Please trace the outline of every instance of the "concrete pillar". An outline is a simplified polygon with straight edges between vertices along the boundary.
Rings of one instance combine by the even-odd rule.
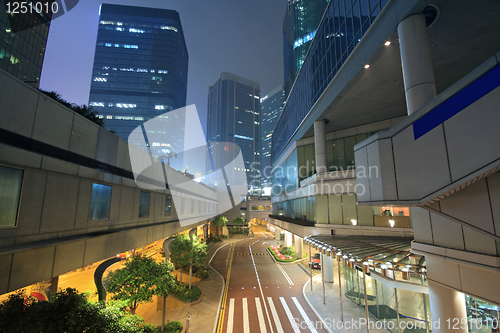
[[[432,329],[433,333],[443,333],[447,332],[460,333],[467,333],[468,331],[467,326],[463,327],[462,322],[467,322],[466,303],[464,294],[453,289],[445,287],[428,279],[429,301],[430,301]]]
[[[50,289],[49,300],[50,300],[52,296],[56,293],[57,293],[58,288],[59,276],[56,276],[51,278],[51,284]]]
[[[436,90],[431,56],[427,29],[424,14],[417,14],[408,17],[399,23],[398,30],[402,66],[408,115],[411,114],[437,95]]]
[[[327,172],[326,140],[325,121],[322,119],[314,122],[314,134],[315,146],[316,168],[316,173],[318,174]]]
[[[321,254],[321,261],[323,278],[326,283],[334,283],[333,260],[327,251],[327,254]]]
[[[287,231],[285,231],[285,246],[287,247],[291,247],[292,245],[292,233],[291,233]]]
[[[297,258],[302,259],[303,257],[304,252],[303,251],[303,239],[300,237],[296,235],[294,235],[294,243],[295,253]]]
[[[281,235],[280,228],[276,227],[275,228],[275,239],[276,241],[280,241]]]

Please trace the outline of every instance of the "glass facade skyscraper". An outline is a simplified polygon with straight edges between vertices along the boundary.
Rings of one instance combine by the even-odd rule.
[[[272,183],[271,168],[271,153],[272,135],[277,121],[283,109],[285,101],[285,93],[282,86],[278,86],[261,99],[261,176],[261,186],[263,190],[266,188],[271,187]]]
[[[304,61],[312,41],[316,33],[326,8],[330,0],[289,0],[288,5],[283,24],[284,42],[284,80],[285,94],[288,95],[293,84],[296,76],[300,69]]]
[[[106,4],[102,4],[100,12],[100,18],[95,53],[89,102],[89,106],[93,108],[103,117],[106,129],[115,131],[117,135],[126,140],[133,129],[145,122],[169,111],[186,106],[186,100],[188,65],[188,53],[178,12],[173,10]]]
[[[0,4],[0,68],[20,79],[28,83],[34,84],[38,88],[42,69],[43,62],[49,30],[51,13],[37,12],[23,14],[17,13],[11,15],[7,13],[6,2],[2,1]]]
[[[276,126],[272,139],[272,159],[275,160],[286,146],[292,135],[306,117],[308,113],[340,69],[349,56],[361,40],[386,4],[389,0],[352,0],[346,1],[332,0],[328,5],[323,19],[309,50],[300,72],[297,77],[292,90],[287,96],[286,104]]]
[[[220,79],[212,86],[209,88],[208,99],[207,126],[207,136],[208,144],[211,146],[219,142],[229,142],[238,145],[241,149],[244,161],[248,184],[249,191],[257,194],[260,190],[260,114],[261,110],[260,101],[260,84],[251,80],[227,72],[223,72]]]

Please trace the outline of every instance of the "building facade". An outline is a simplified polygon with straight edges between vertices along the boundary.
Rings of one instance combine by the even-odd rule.
[[[260,91],[260,84],[256,82],[227,72],[223,72],[220,79],[212,86],[209,89],[208,97],[207,126],[207,139],[209,146],[222,142],[227,142],[235,144],[240,148],[243,156],[247,178],[249,192],[257,194],[260,190],[260,124],[261,120]]]
[[[17,13],[11,15],[7,13],[7,2],[0,3],[0,68],[13,75],[21,80],[38,88],[40,79],[50,25],[51,13],[37,12],[23,14]]]
[[[261,99],[261,185],[263,192],[269,192],[264,194],[270,195],[270,189],[272,184],[271,171],[271,152],[272,134],[278,118],[282,111],[285,100],[285,93],[282,86],[278,86]]]
[[[388,1],[345,1],[331,0],[328,5],[275,128],[272,138],[273,193],[272,200],[273,213],[270,223],[280,232],[285,231],[285,244],[291,244],[292,239],[313,236],[308,243],[330,253],[342,249],[343,268],[350,262],[352,281],[364,279],[354,270],[367,264],[373,277],[383,276],[377,282],[390,284],[386,277],[396,274],[406,281],[419,278],[423,287],[411,301],[413,313],[403,308],[405,299],[386,305],[399,312],[398,321],[405,316],[415,318],[434,332],[450,332],[450,327],[430,327],[432,323],[458,320],[464,323],[458,330],[464,332],[496,319],[500,297],[497,286],[499,278],[498,215],[498,131],[499,79],[499,4],[480,0],[472,12],[466,2],[445,0],[434,2],[420,0]],[[354,255],[352,250],[343,250],[337,236],[362,237],[408,237],[414,240],[406,245],[411,253],[423,256],[420,263],[405,263],[411,256],[378,260],[372,256]],[[375,287],[369,311],[382,321],[384,313],[372,311],[385,302]],[[397,299],[408,286],[399,285],[391,296]],[[478,325],[478,313],[483,319]]]
[[[317,31],[318,26],[323,16],[326,6],[330,0],[289,0],[283,24],[283,35],[284,67],[284,86],[287,97],[298,73],[304,61],[311,43]]]
[[[114,131],[122,139],[127,140],[132,130],[149,120],[165,113],[185,106],[188,69],[188,54],[179,15],[175,10],[103,4],[100,10],[100,19],[95,52],[89,101],[89,106],[93,108],[103,117],[106,129]]]

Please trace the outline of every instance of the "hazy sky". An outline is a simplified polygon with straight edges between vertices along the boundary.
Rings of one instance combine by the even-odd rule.
[[[202,120],[203,127],[206,127],[206,115],[208,87],[216,82],[220,77],[221,72],[228,71],[260,83],[263,95],[283,83],[282,23],[286,8],[287,0],[144,0],[111,0],[106,3],[173,9],[179,12],[189,55],[189,67],[187,105],[195,104]],[[82,0],[69,12],[54,20],[51,24],[43,68],[40,89],[58,91],[64,99],[77,104],[87,104],[88,100],[96,38],[99,19],[99,7],[102,1],[92,0]]]

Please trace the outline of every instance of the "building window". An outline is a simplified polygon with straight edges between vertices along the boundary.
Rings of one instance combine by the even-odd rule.
[[[111,194],[112,190],[112,186],[103,185],[101,184],[93,183],[92,188],[91,203],[89,221],[100,220],[108,220],[110,216]]]
[[[149,215],[150,197],[150,193],[141,191],[140,197],[139,216],[140,217],[148,217]]]
[[[172,199],[170,195],[168,195],[166,196],[165,205],[165,216],[171,216],[172,208],[171,210]]]
[[[23,170],[0,166],[0,227],[15,227],[17,222],[17,217],[18,213],[21,189],[23,174]]]

